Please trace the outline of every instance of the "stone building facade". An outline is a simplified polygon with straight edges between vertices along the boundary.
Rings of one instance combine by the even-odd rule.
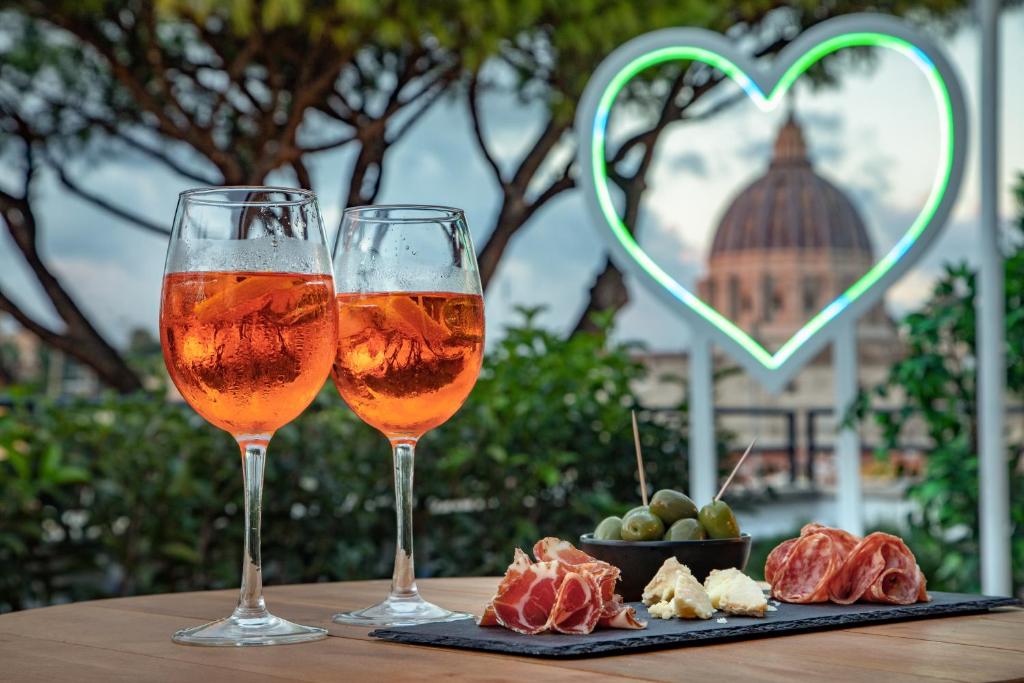
[[[702,299],[735,322],[771,351],[775,351],[808,320],[862,276],[875,262],[874,246],[859,211],[844,193],[816,170],[798,119],[791,113],[777,134],[770,163],[764,173],[736,194],[719,220],[697,288]],[[721,425],[734,433],[736,443],[745,443],[756,436],[761,444],[777,450],[791,438],[787,417],[764,414],[778,408],[795,414],[797,447],[803,461],[808,457],[808,420],[813,420],[820,444],[828,448],[834,434],[834,417],[820,413],[834,405],[831,350],[825,349],[781,393],[773,395],[762,389],[756,380],[740,370],[717,381],[715,399]],[[903,351],[897,328],[880,303],[860,319],[856,328],[860,381],[865,387],[880,382]],[[650,380],[638,389],[648,404],[670,405],[682,398],[678,385],[657,380],[664,375],[687,377],[686,353],[646,354]],[[721,353],[715,359],[719,370],[736,364]]]

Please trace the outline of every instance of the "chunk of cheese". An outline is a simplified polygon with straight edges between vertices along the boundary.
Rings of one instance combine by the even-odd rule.
[[[767,607],[767,600],[762,590],[755,581],[735,568],[721,570],[713,570],[705,581],[704,586],[713,607],[731,614],[763,617]]]
[[[661,602],[665,602],[673,598],[676,579],[679,574],[685,574],[692,575],[688,567],[682,564],[674,557],[668,557],[645,588],[642,594],[642,603],[648,606]]]
[[[714,612],[709,598],[701,583],[694,578],[688,567],[679,563],[675,558],[668,558],[644,590],[642,597],[650,615],[656,618],[668,619],[674,617],[708,619]]]
[[[683,618],[691,618],[709,619],[714,612],[710,599],[702,585],[689,573],[684,574],[680,573],[677,578],[674,588],[674,594],[671,602],[675,616]]]

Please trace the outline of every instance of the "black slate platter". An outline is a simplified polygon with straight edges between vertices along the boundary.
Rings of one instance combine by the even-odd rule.
[[[632,651],[706,644],[731,640],[787,634],[864,624],[983,612],[996,607],[1022,604],[1018,599],[931,591],[932,602],[904,606],[857,604],[845,606],[831,604],[795,605],[770,603],[777,610],[768,612],[764,618],[732,616],[718,613],[709,620],[649,619],[642,603],[632,603],[649,625],[643,630],[598,630],[588,635],[570,635],[547,633],[530,636],[518,634],[500,627],[480,628],[470,619],[452,622],[387,628],[373,631],[370,636],[396,642],[544,657],[578,657],[627,653]]]

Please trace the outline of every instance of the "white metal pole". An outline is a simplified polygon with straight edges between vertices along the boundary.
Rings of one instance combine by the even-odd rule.
[[[834,453],[837,479],[837,502],[838,522],[840,527],[858,536],[863,535],[864,527],[860,464],[861,458],[861,448],[859,434],[852,426],[842,427],[842,422],[848,410],[856,398],[858,389],[857,375],[858,369],[855,322],[849,320],[837,329],[833,349],[834,356],[836,440]]]
[[[717,474],[717,456],[714,423],[713,364],[712,344],[706,336],[694,333],[691,338],[689,353],[689,419],[690,423],[689,464],[690,496],[701,505],[710,503],[716,492]]]
[[[999,242],[999,194],[1002,189],[999,171],[999,77],[998,60],[999,38],[999,0],[979,0],[981,59],[979,120],[980,124],[981,260],[977,302],[979,461],[979,513],[982,591],[992,595],[1010,595],[1012,590],[1010,550],[1011,535],[1009,503],[1009,478],[1004,436],[1005,348],[1005,303],[1003,262]]]

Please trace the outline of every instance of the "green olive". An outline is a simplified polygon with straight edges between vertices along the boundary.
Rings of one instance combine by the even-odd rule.
[[[698,518],[698,509],[694,502],[686,495],[678,491],[668,489],[664,489],[656,492],[650,501],[650,511],[659,516],[666,525],[671,525],[681,519],[688,518]]]
[[[641,506],[637,506],[627,511],[622,517],[623,520],[628,516],[633,513],[639,511],[644,511],[650,509],[642,505]]]
[[[615,516],[610,516],[601,521],[596,528],[593,535],[596,540],[622,540],[621,532],[622,530],[622,519]]]
[[[675,522],[666,532],[664,536],[664,540],[679,541],[704,540],[706,537],[706,533],[702,525],[697,519],[689,518],[683,518]]]
[[[719,500],[704,506],[699,513],[699,521],[706,531],[709,538],[716,539],[735,538],[740,536],[740,530],[735,515],[729,506],[723,501]]]
[[[652,513],[648,507],[642,507],[631,511],[623,518],[622,523],[621,535],[623,540],[632,541],[660,540],[663,536],[665,530],[663,521],[656,515]]]

